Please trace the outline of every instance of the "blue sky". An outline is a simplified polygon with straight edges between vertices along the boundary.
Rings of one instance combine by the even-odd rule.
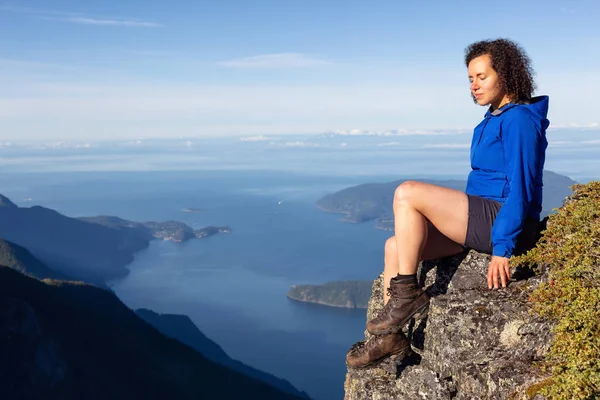
[[[485,111],[471,102],[462,51],[471,42],[486,38],[507,37],[518,41],[529,52],[537,72],[538,93],[551,95],[550,119],[554,127],[574,126],[597,127],[600,115],[594,99],[600,91],[600,77],[596,71],[600,60],[600,30],[597,19],[600,9],[597,1],[505,1],[495,4],[478,1],[229,0],[167,1],[162,0],[78,1],[41,0],[0,2],[0,140],[133,139],[137,138],[319,133],[354,129],[376,131],[396,129],[406,132],[434,129],[472,129]]]

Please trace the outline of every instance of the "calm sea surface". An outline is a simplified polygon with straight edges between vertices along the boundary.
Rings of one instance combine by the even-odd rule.
[[[228,225],[234,230],[230,233],[180,244],[155,240],[149,248],[137,254],[127,277],[111,283],[117,295],[131,308],[145,307],[162,313],[187,314],[204,333],[220,345],[231,357],[287,380],[318,400],[343,399],[344,358],[347,348],[362,338],[365,325],[365,310],[339,309],[295,302],[286,298],[286,292],[292,284],[319,283],[335,280],[374,279],[382,269],[383,255],[382,246],[389,234],[374,229],[372,224],[349,224],[339,222],[341,215],[328,214],[315,209],[314,202],[321,196],[364,181],[354,178],[305,176],[287,173],[222,171],[218,172],[146,172],[31,175],[3,179],[4,193],[20,206],[43,205],[70,216],[99,215],[114,215],[138,221],[180,220],[195,228],[211,225]],[[183,212],[184,207],[201,209],[194,213]]]

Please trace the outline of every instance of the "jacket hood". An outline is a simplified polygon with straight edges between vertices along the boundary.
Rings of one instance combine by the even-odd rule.
[[[547,118],[549,100],[549,96],[538,96],[534,97],[527,103],[521,104],[525,107],[531,112],[537,116],[542,120]]]
[[[532,97],[529,101],[525,102],[517,103],[510,103],[498,109],[491,111],[491,107],[487,110],[486,116],[499,116],[504,112],[514,107],[520,106],[525,108],[541,122],[547,127],[548,123],[547,118],[549,100],[549,96],[539,96],[535,97]]]

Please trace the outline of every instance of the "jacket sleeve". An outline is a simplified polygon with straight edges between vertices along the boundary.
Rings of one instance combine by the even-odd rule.
[[[523,229],[528,210],[534,198],[537,166],[540,161],[539,147],[541,138],[541,127],[533,121],[527,112],[519,112],[502,122],[502,139],[505,161],[507,168],[507,177],[510,188],[509,195],[498,213],[492,228],[492,236],[493,256],[510,257],[514,250],[518,235]]]

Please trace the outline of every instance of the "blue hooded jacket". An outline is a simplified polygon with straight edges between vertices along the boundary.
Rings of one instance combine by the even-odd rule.
[[[514,250],[519,233],[523,230],[525,219],[534,218],[539,221],[542,205],[543,170],[547,145],[546,130],[549,125],[547,117],[549,96],[540,96],[531,99],[527,104],[510,103],[494,111],[488,110],[483,121],[475,128],[471,145],[470,157],[472,170],[468,177],[466,193],[498,201],[503,204],[495,219],[492,229],[493,256],[510,257]]]

